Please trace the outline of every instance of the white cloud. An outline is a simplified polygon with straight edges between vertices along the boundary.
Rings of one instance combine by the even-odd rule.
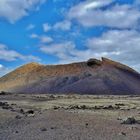
[[[26,56],[19,53],[13,50],[10,50],[6,45],[2,44],[0,44],[0,60],[11,61],[16,61],[14,60],[20,59],[26,61],[39,61],[41,60],[37,57],[30,55],[26,55]]]
[[[34,39],[38,38],[38,35],[33,33],[33,34],[30,35],[30,38]]]
[[[43,27],[44,32],[47,32],[52,29],[51,25],[47,24],[49,23],[45,23],[44,22]]]
[[[71,28],[71,22],[67,20],[64,20],[64,21],[56,23],[53,27],[54,29],[58,29],[66,31],[66,30],[70,30]]]
[[[44,32],[47,32],[51,30],[61,30],[66,31],[71,29],[71,21],[67,20],[63,20],[65,21],[58,22],[53,25],[47,24],[49,23],[45,23],[44,22],[43,27]]]
[[[40,39],[41,43],[49,43],[53,42],[53,39],[51,37],[47,36],[43,35],[45,36],[41,36]]]
[[[41,51],[46,52],[44,53],[55,55],[61,59],[66,58],[68,55],[68,58],[71,52],[75,47],[75,45],[71,42],[63,42],[65,43],[52,44],[48,46],[41,46]]]
[[[26,30],[31,30],[35,28],[35,25],[33,24],[29,24],[26,28]]]
[[[31,33],[30,38],[35,39],[39,39],[40,41],[40,43],[49,43],[53,42],[53,38],[45,35],[40,35],[40,36],[36,34],[32,34]]]
[[[72,7],[69,12],[68,15],[70,19],[74,19],[84,26],[88,27],[97,26],[103,26],[121,28],[132,28],[138,25],[138,22],[140,18],[140,12],[138,8],[136,6],[132,5],[125,4],[121,5],[115,4],[115,5],[103,10],[100,8],[110,4],[114,1],[112,0],[106,0],[108,1],[100,0],[91,1],[93,0],[88,0]]]
[[[47,0],[0,0],[0,17],[5,19],[12,23],[13,23],[18,20],[22,18],[23,17],[28,15],[29,11],[35,8],[38,8],[39,5],[46,1]]]
[[[86,14],[88,14],[88,13],[90,10],[94,10],[98,8],[100,8],[104,6],[108,5],[113,2],[111,1],[113,0],[105,0],[107,1],[102,0],[98,1],[100,0],[93,0],[95,1],[89,0],[87,0],[83,2],[78,3],[80,4],[75,5],[70,9],[69,13],[69,17],[72,18],[78,18],[79,16],[79,18]]]

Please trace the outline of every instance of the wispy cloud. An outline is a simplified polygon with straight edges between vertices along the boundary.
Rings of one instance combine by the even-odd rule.
[[[31,30],[35,28],[35,25],[33,24],[29,24],[26,28],[26,30]]]
[[[30,37],[30,38],[34,39],[38,39],[40,42],[41,43],[50,43],[54,41],[52,37],[44,35],[31,34]]]
[[[15,60],[20,59],[26,61],[40,61],[40,59],[39,58],[32,55],[23,55],[14,50],[9,49],[6,45],[2,44],[0,44],[0,60],[11,61],[17,61]]]
[[[30,38],[35,39],[39,37],[37,34],[31,33],[33,34],[29,35]]]
[[[51,25],[47,24],[49,23],[45,23],[44,22],[43,27],[44,32],[47,32],[51,30],[52,29]]]
[[[53,29],[57,29],[56,30],[58,29],[66,31],[71,29],[71,22],[67,20],[65,20],[61,22],[57,22],[53,27]]]
[[[40,37],[41,44],[42,43],[49,43],[53,42],[53,39],[51,37],[43,35],[43,36]]]
[[[66,63],[73,60],[75,56],[72,56],[72,53],[75,52],[75,44],[73,42],[69,41],[66,42],[58,43],[51,44],[47,46],[45,45],[41,46],[40,49],[41,51],[47,54],[50,54],[58,57],[59,58],[59,62]],[[65,62],[63,61],[64,59],[65,61]]]
[[[47,32],[51,30],[51,31],[55,30],[59,30],[66,31],[70,30],[72,25],[71,21],[67,20],[64,20],[62,21],[57,22],[53,25],[49,25],[51,24],[45,23],[43,24],[43,28],[44,32]]]

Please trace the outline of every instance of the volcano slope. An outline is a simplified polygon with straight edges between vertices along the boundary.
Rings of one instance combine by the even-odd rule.
[[[106,58],[102,58],[102,60],[92,59],[87,60],[89,61],[62,65],[43,65],[35,63],[31,63],[27,64],[0,78],[0,90],[3,91],[16,93],[20,93],[37,94],[41,93],[46,94],[44,93],[63,94],[68,94],[72,93],[79,94],[108,94],[106,95],[112,94],[116,95],[133,94],[140,94],[140,74],[134,70],[129,67],[117,62],[111,60]]]

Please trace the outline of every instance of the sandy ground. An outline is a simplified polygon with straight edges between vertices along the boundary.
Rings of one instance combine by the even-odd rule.
[[[12,94],[8,95],[0,95],[0,140],[140,140],[140,123],[130,124],[121,124],[122,120],[126,118],[132,116],[138,121],[140,120],[140,96],[91,96],[67,95],[69,96],[61,95],[57,96],[51,95],[21,95]]]

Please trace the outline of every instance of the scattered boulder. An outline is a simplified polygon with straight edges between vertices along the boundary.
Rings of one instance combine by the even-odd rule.
[[[91,107],[84,105],[71,105],[67,108],[70,109],[83,109],[81,110],[89,109],[93,109],[93,107]]]
[[[67,108],[70,109],[79,109],[81,108],[77,105],[71,105]]]
[[[0,95],[6,95],[6,92],[2,91],[1,90]]]
[[[98,110],[99,109],[103,109],[104,106],[93,106],[95,107],[93,108]]]
[[[119,135],[127,136],[126,135],[126,133],[124,132],[120,132]]]
[[[19,131],[15,131],[15,133],[19,133]]]
[[[36,115],[34,114],[26,114],[26,117],[34,117]]]
[[[11,104],[12,106],[16,106],[16,104],[14,103]]]
[[[117,119],[118,120],[122,120],[119,116]]]
[[[45,128],[40,128],[41,131],[47,131],[47,129]]]
[[[102,108],[104,109],[113,109],[115,108],[111,105],[107,105]]]
[[[120,109],[120,106],[116,106],[115,104],[115,106],[111,105],[106,105],[105,107],[104,105],[102,109],[114,110],[115,109]]]
[[[2,109],[12,109],[12,107],[6,102],[0,102],[0,107],[1,105]]]
[[[20,113],[25,114],[24,110],[22,109],[20,109]]]
[[[120,107],[115,105],[116,106],[110,105],[102,105],[98,106],[94,106],[93,109],[98,109],[111,110],[120,109]]]
[[[122,120],[121,124],[135,124],[137,122],[135,118],[133,117],[129,117],[125,118],[124,120]]]
[[[57,128],[52,126],[51,128],[52,130]]]
[[[128,129],[132,130],[138,130],[139,128],[135,126],[133,126]]]
[[[86,125],[87,128],[89,124],[88,123],[84,124]]]
[[[16,112],[17,110],[12,108],[11,110],[12,112]]]
[[[53,109],[56,110],[60,109],[60,107],[58,106],[54,106]]]
[[[0,106],[7,106],[10,105],[6,102],[0,102]]]
[[[2,109],[8,109],[6,110],[11,109],[13,108],[10,106],[3,106]]]
[[[14,118],[19,119],[23,118],[21,117],[23,116],[18,115]]]
[[[25,113],[30,114],[34,114],[34,110],[29,110]]]
[[[125,106],[125,104],[121,103],[117,103],[114,105],[119,106]]]
[[[27,118],[28,117],[34,117],[35,115],[35,114],[34,110],[29,110],[25,112]]]
[[[81,105],[80,108],[81,109],[86,110],[84,109],[88,109],[88,106],[84,105]]]
[[[12,94],[10,92],[2,91],[0,91],[0,95],[7,95]]]
[[[51,99],[55,99],[55,96],[54,95],[50,95],[49,98]]]
[[[102,109],[107,110],[111,110],[120,109],[120,107],[115,105],[116,106],[110,105],[102,105],[96,106],[98,105],[93,106],[83,105],[70,105],[70,107],[69,105],[67,109],[78,109],[87,110],[85,109],[90,110],[95,110],[93,109],[97,110]]]

